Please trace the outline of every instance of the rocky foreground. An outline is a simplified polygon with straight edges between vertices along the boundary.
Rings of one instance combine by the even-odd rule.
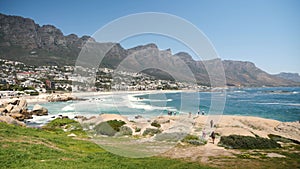
[[[170,116],[168,115],[155,117],[151,119],[147,119],[137,115],[134,119],[129,119],[125,116],[113,114],[103,114],[88,118],[81,116],[77,116],[77,119],[95,143],[100,145],[107,150],[119,155],[131,157],[143,157],[161,154],[163,156],[174,158],[178,158],[191,159],[192,161],[211,162],[210,158],[220,158],[225,157],[235,158],[237,154],[243,154],[243,152],[237,149],[228,149],[223,147],[220,140],[223,137],[235,135],[240,136],[251,136],[251,138],[257,138],[271,140],[271,136],[275,136],[281,138],[286,139],[296,144],[300,144],[300,122],[282,122],[275,120],[256,117],[244,116],[230,116],[226,115],[218,116],[212,116],[202,115],[196,116],[182,115]],[[280,153],[275,153],[271,151],[261,151],[262,156],[273,158],[286,158]],[[210,136],[214,130],[216,136],[214,144]],[[111,130],[118,124],[120,124],[119,131]],[[285,144],[282,146],[286,148],[286,143],[278,141],[279,144]],[[187,136],[193,139],[185,141]],[[283,148],[278,150],[279,151],[287,149]],[[252,144],[258,144],[253,141]],[[297,152],[294,149],[290,151]]]
[[[136,116],[136,119],[130,120],[125,116],[113,114],[101,114],[101,115],[88,118],[81,116],[77,117],[79,122],[84,125],[88,124],[92,124],[90,128],[104,122],[111,120],[118,120],[123,121],[127,124],[123,125],[131,129],[133,135],[142,135],[146,129],[157,129],[161,133],[178,133],[182,132],[202,137],[204,132],[206,140],[209,138],[209,134],[213,131],[221,136],[227,136],[235,134],[237,135],[258,137],[268,138],[268,134],[272,134],[295,140],[300,142],[300,122],[282,122],[275,120],[249,116],[234,116],[228,115],[216,116],[198,115],[200,116],[189,117],[188,115],[166,116],[160,116],[150,119],[146,119],[140,116]]]
[[[48,115],[48,109],[38,104],[35,104],[32,109],[28,109],[28,104],[26,100],[24,99],[8,99],[10,100],[5,100],[1,102],[0,103],[0,121],[5,121],[2,119],[9,119],[9,117],[19,121],[23,121],[26,119],[32,119],[32,115],[40,116],[47,115]]]
[[[41,116],[48,115],[48,109],[38,104],[38,103],[53,102],[60,102],[72,100],[80,100],[78,97],[74,96],[69,93],[54,93],[52,94],[42,94],[38,96],[25,96],[20,98],[2,99],[0,101],[0,121],[22,125],[26,125],[22,123],[22,122],[27,119],[32,119],[32,115]],[[28,103],[30,103],[34,105],[32,109],[28,109]]]

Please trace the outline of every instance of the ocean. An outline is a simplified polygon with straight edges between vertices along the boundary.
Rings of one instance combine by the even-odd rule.
[[[225,90],[221,90],[213,92],[180,92],[174,91],[170,93],[165,93],[161,92],[149,94],[126,93],[114,94],[99,94],[91,96],[86,96],[84,101],[52,102],[41,104],[49,110],[49,116],[36,116],[32,119],[30,119],[28,124],[36,126],[42,125],[59,115],[69,116],[71,118],[77,115],[81,115],[89,117],[104,113],[109,113],[129,116],[129,119],[134,119],[135,116],[140,115],[145,118],[149,118],[160,115],[166,115],[170,112],[178,114],[188,114],[190,111],[192,115],[197,115],[198,111],[207,115],[217,114],[218,115],[230,115],[253,116],[278,120],[284,122],[300,120],[300,87],[278,87],[274,88],[234,88]]]

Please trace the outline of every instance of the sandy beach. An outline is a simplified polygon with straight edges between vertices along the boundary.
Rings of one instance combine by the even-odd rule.
[[[147,94],[166,93],[171,93],[190,92],[198,92],[195,90],[147,90],[145,91],[116,91],[96,92],[74,92],[68,93],[70,92],[65,92],[47,93],[41,93],[37,96],[28,96],[28,95],[9,97],[4,97],[0,98],[0,103],[2,100],[2,102],[7,100],[10,99],[17,99],[15,98],[22,99],[26,99],[28,103],[32,104],[45,103],[49,101],[48,98],[56,96],[57,97],[66,97],[73,96],[79,98],[91,96],[109,95],[128,94],[135,94],[140,95]]]

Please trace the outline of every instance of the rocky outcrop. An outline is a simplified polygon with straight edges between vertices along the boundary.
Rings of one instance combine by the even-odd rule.
[[[32,114],[35,115],[39,116],[48,115],[48,109],[45,108],[38,104],[34,105],[34,106],[32,110]]]
[[[62,101],[77,100],[83,100],[75,96],[68,94],[53,94],[48,96],[47,95],[46,100],[49,102],[55,102]]]
[[[300,121],[296,121],[298,122],[285,122],[281,123],[274,128],[274,130],[280,133],[282,133],[286,136],[292,138],[294,138],[291,136],[297,136],[296,138],[299,142],[300,140]]]
[[[23,99],[12,99],[2,103],[1,106],[0,110],[0,114],[6,116],[10,116],[14,118],[15,119],[22,121],[25,119],[31,119],[32,117],[30,112],[28,112],[27,105],[27,101]]]
[[[48,110],[45,108],[39,105],[35,105],[33,108],[33,110],[28,110],[27,105],[27,101],[24,99],[13,99],[4,101],[0,104],[0,117],[7,116],[7,117],[11,117],[17,120],[22,121],[26,119],[32,119],[32,115],[39,115],[39,116],[48,114]]]
[[[5,122],[3,123],[11,124],[19,126],[25,126],[25,123],[21,122],[17,120],[12,117],[8,116],[0,116],[0,122]]]

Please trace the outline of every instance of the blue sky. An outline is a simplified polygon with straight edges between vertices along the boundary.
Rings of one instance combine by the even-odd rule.
[[[36,23],[41,25],[46,24],[51,24],[61,29],[64,34],[74,33],[80,36],[85,35],[91,35],[106,24],[120,17],[135,13],[148,12],[160,12],[173,14],[183,18],[194,24],[208,37],[215,47],[219,55],[223,59],[249,61],[253,62],[260,68],[270,73],[289,72],[295,72],[300,73],[300,1],[296,0],[253,0],[249,1],[235,0],[212,0],[202,1],[192,0],[188,1],[170,0],[153,0],[149,1],[143,0],[119,0],[101,1],[91,0],[87,1],[81,0],[74,1],[68,0],[59,1],[57,0],[46,1],[32,0],[0,0],[0,12],[5,14],[22,16],[34,19]],[[164,37],[154,36],[142,36],[140,37],[134,37],[121,43],[126,48],[151,42],[157,43],[160,49],[172,48],[173,53],[181,51],[189,51],[186,47],[175,41]]]

